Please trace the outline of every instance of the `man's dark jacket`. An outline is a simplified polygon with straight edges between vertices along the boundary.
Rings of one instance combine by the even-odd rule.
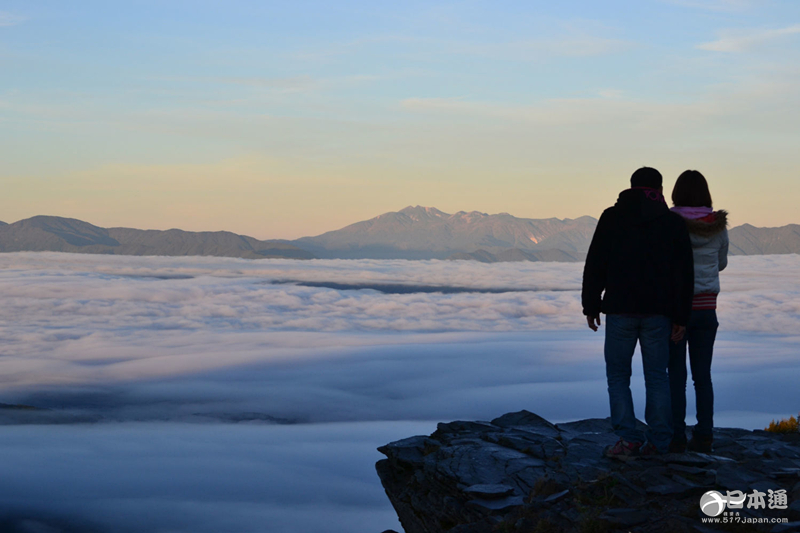
[[[601,311],[607,314],[662,315],[670,317],[674,323],[686,326],[692,306],[694,281],[692,246],[686,224],[681,216],[670,211],[658,189],[634,188],[620,193],[617,203],[604,211],[597,225],[584,267],[582,298],[584,315],[598,317]]]

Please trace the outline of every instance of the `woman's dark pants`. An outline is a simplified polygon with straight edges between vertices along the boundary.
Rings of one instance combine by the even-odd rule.
[[[713,389],[711,377],[711,365],[714,345],[718,324],[716,310],[693,310],[688,323],[684,339],[677,343],[670,342],[669,374],[673,420],[673,433],[678,439],[685,438],[686,398],[686,390],[687,374],[686,361],[687,343],[692,377],[695,386],[697,422],[693,434],[698,438],[708,438],[712,437],[713,419]]]

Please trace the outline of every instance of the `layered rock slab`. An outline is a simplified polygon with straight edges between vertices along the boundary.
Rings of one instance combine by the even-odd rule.
[[[736,429],[716,429],[714,454],[685,453],[664,455],[624,462],[603,457],[603,449],[617,440],[608,419],[591,419],[556,425],[526,410],[485,422],[458,421],[440,424],[431,436],[417,436],[390,443],[378,449],[388,457],[376,464],[379,477],[406,533],[445,533],[596,531],[658,532],[736,530],[733,523],[715,525],[703,522],[698,500],[708,490],[728,491],[787,490],[788,509],[741,509],[740,519],[761,517],[800,520],[800,435],[781,436],[765,432]],[[740,531],[793,531],[794,525],[749,524]]]

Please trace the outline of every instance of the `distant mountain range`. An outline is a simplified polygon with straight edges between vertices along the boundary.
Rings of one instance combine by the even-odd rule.
[[[0,223],[0,252],[31,251],[49,251],[125,255],[187,256],[191,255],[237,257],[254,259],[265,258],[282,258],[309,259],[315,257],[311,253],[288,243],[275,241],[263,241],[225,231],[211,232],[191,232],[174,229],[164,231],[121,228],[102,228],[76,219],[48,216],[37,216],[10,224]]]
[[[729,230],[729,235],[731,243],[730,248],[731,253],[735,255],[766,255],[779,254],[800,253],[800,225],[794,224],[773,228],[758,228],[747,223]]]
[[[475,211],[449,214],[432,207],[411,206],[396,212],[392,212],[314,237],[305,237],[291,242],[323,258],[476,259],[481,261],[524,260],[576,261],[585,257],[597,220],[587,216],[576,219],[530,219],[518,218],[506,213],[491,215]]]
[[[0,252],[29,251],[52,251],[128,255],[155,255],[178,256],[196,255],[250,258],[284,258],[307,259],[315,258],[430,259],[475,260],[483,262],[520,261],[579,261],[585,258],[597,221],[588,215],[575,219],[523,219],[504,213],[492,215],[475,211],[449,214],[432,207],[410,206],[397,212],[392,212],[314,237],[304,237],[293,241],[285,240],[263,241],[229,232],[191,232],[174,229],[164,231],[123,228],[103,228],[75,219],[46,216],[39,216],[9,224],[0,221]],[[800,225],[789,225],[777,228],[759,228],[746,224],[729,230],[732,255],[745,255],[800,253]]]

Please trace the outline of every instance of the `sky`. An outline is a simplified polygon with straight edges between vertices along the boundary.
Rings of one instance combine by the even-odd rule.
[[[25,252],[0,255],[0,403],[21,403],[51,410],[0,410],[0,526],[8,516],[27,521],[26,530],[56,531],[173,532],[263,532],[265,522],[276,533],[401,531],[373,466],[382,457],[377,448],[389,442],[434,431],[439,421],[489,419],[524,408],[556,423],[609,415],[603,356],[603,332],[590,332],[580,312],[581,264],[520,262],[488,265],[472,261],[264,260],[206,257],[135,257]],[[763,429],[771,420],[797,416],[800,330],[800,255],[734,256],[721,276],[719,330],[714,351],[715,426]],[[384,294],[374,290],[337,290],[275,281],[437,285],[478,291],[517,284],[518,293],[473,292]],[[645,394],[640,357],[635,356],[631,387],[637,414],[642,418]],[[693,386],[687,386],[688,424],[694,424]]]
[[[0,14],[0,221],[11,222],[39,214],[75,217],[104,227],[123,226],[153,229],[228,230],[261,238],[292,238],[316,234],[411,205],[433,206],[447,212],[476,210],[531,218],[597,216],[614,200],[634,169],[646,164],[663,171],[667,193],[680,172],[691,167],[707,175],[716,206],[730,210],[732,223],[772,227],[797,222],[800,101],[800,4],[794,0],[663,0],[530,2],[204,1],[86,1],[2,0]]]

